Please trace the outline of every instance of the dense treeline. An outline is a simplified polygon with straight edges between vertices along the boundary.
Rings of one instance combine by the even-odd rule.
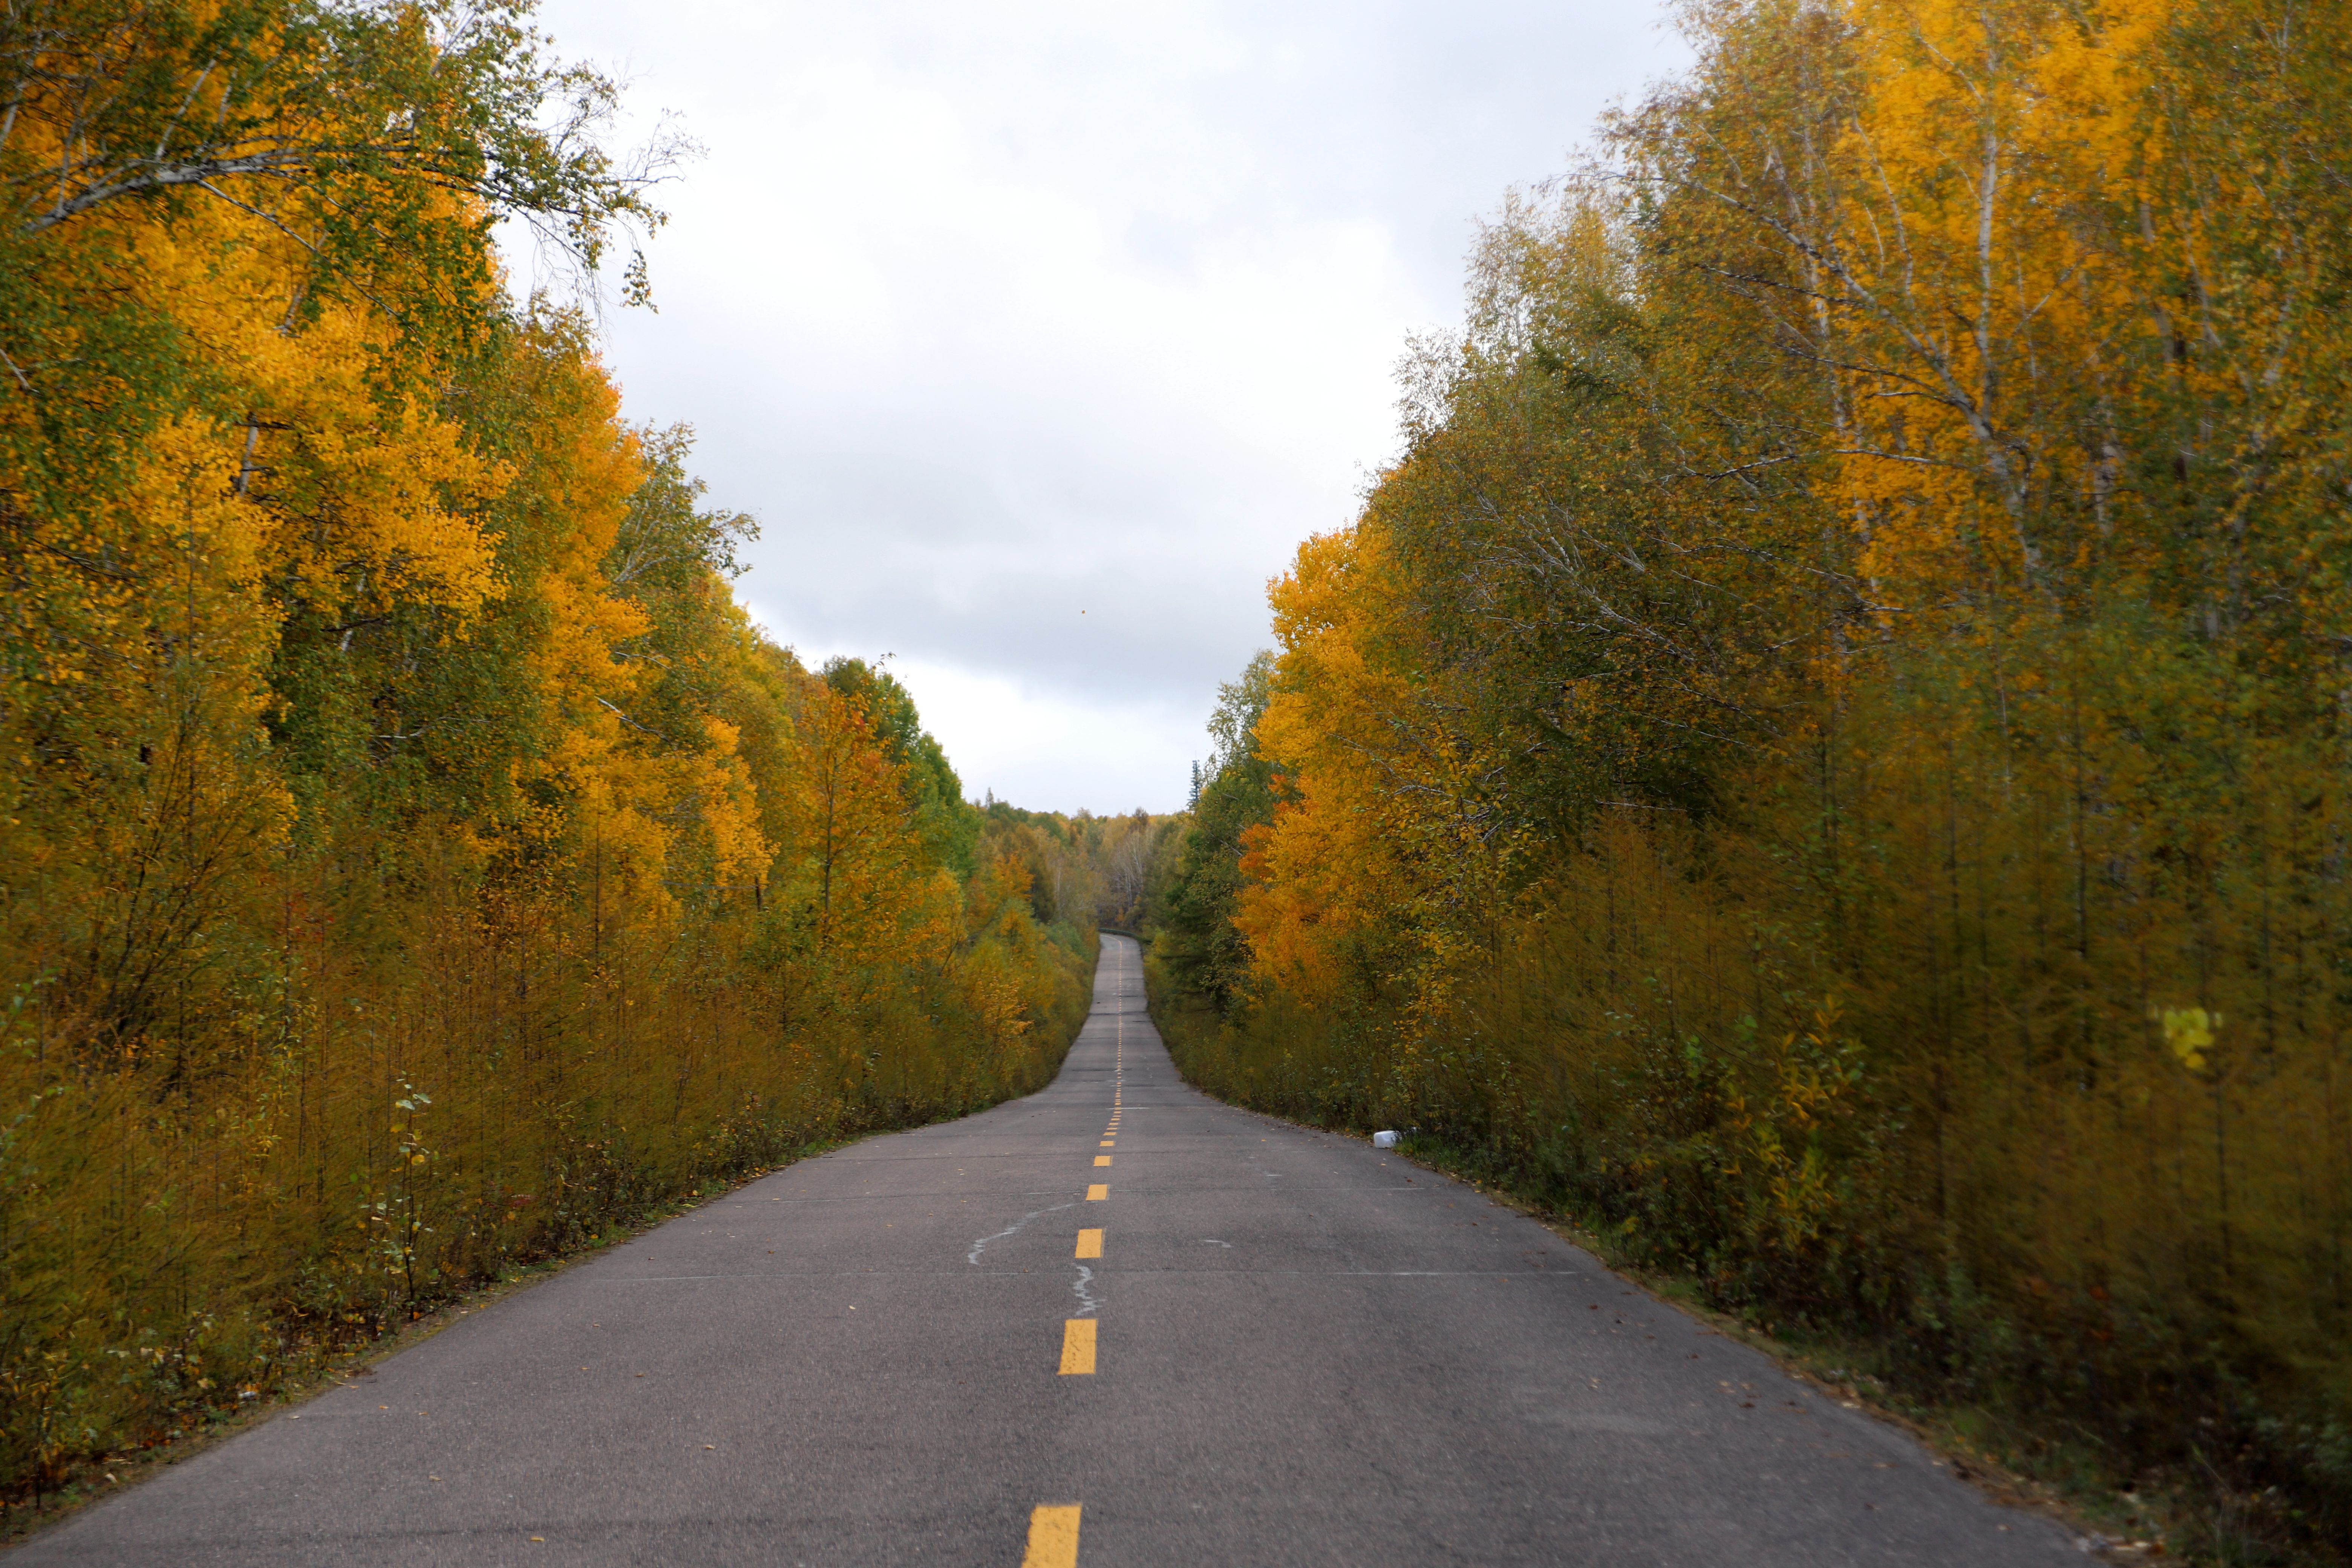
[[[606,84],[551,60],[515,5],[317,5],[309,0],[32,0],[0,17],[0,1489],[37,1494],[83,1459],[158,1440],[509,1264],[575,1245],[675,1197],[854,1131],[960,1111],[1043,1083],[1085,1013],[1091,908],[1039,920],[1024,846],[975,809],[897,681],[854,660],[812,671],[747,623],[728,585],[750,521],[704,505],[686,431],[629,426],[581,314],[507,296],[488,236],[500,217],[527,216],[584,272],[649,223],[650,165],[615,163],[595,142]]]
[[[1178,817],[1152,815],[1140,809],[1123,816],[1098,817],[1082,809],[1074,816],[1022,810],[991,798],[984,806],[984,819],[1000,852],[1018,862],[1029,876],[1035,917],[1045,923],[1066,921],[1090,930],[1108,928],[1148,935],[1153,917],[1153,892],[1165,878],[1165,863],[1181,840]]]
[[[2352,625],[2346,294],[2352,244],[2352,36],[2344,9],[2282,0],[1703,2],[1688,10],[1696,68],[1606,124],[1593,167],[1502,215],[1475,256],[1466,328],[1412,359],[1404,449],[1350,529],[1309,542],[1272,594],[1280,655],[1226,691],[1220,748],[1172,888],[1154,966],[1187,1070],[1221,1090],[1309,1118],[1408,1126],[1764,1321],[1855,1335],[1906,1388],[2031,1424],[2127,1479],[2145,1467],[2218,1483],[2206,1527],[2342,1542],[2352,1524],[2351,1210],[2352,820],[2346,793]]]

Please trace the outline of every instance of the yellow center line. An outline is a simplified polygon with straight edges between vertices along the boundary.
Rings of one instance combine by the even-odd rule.
[[[1066,1320],[1059,1372],[1066,1375],[1090,1375],[1096,1372],[1097,1322],[1091,1319]]]
[[[1107,1184],[1097,1184],[1089,1186],[1087,1193],[1087,1198],[1090,1201],[1107,1200],[1108,1189]]]
[[[1075,1257],[1081,1259],[1103,1258],[1103,1228],[1082,1228],[1077,1232]]]
[[[1032,1510],[1026,1549],[1020,1568],[1076,1568],[1081,1514],[1081,1505],[1040,1505]]]
[[[1105,1148],[1111,1148],[1115,1147],[1115,1140],[1106,1139],[1098,1143],[1098,1147]]]
[[[1097,1155],[1093,1163],[1098,1167],[1110,1166],[1113,1163],[1113,1155]]]

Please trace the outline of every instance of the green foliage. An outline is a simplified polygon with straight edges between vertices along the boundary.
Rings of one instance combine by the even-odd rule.
[[[887,670],[851,658],[829,659],[821,674],[829,686],[865,712],[891,760],[902,769],[908,810],[930,859],[962,878],[973,875],[980,835],[980,812],[964,799],[961,783],[939,742],[921,727],[912,697]]]
[[[550,60],[526,0],[476,5],[254,0],[196,5],[175,0],[38,0],[12,9],[0,34],[0,99],[11,106],[0,143],[0,178],[10,239],[26,241],[115,203],[217,199],[278,221],[298,209],[319,223],[304,241],[320,263],[316,284],[340,286],[402,257],[464,297],[490,282],[480,231],[489,214],[519,215],[593,274],[615,231],[661,223],[646,195],[685,148],[669,141],[617,163],[595,134],[618,107],[615,88],[592,70]],[[424,324],[411,310],[403,321],[414,332]]]
[[[1228,1011],[1245,986],[1250,954],[1234,921],[1243,880],[1241,859],[1247,830],[1271,820],[1276,797],[1276,769],[1256,752],[1255,731],[1269,697],[1276,661],[1269,652],[1255,656],[1237,680],[1223,684],[1209,728],[1213,748],[1181,836],[1179,849],[1154,900],[1156,933],[1150,956],[1180,990],[1205,997],[1221,1013]]]
[[[977,855],[978,816],[902,688],[862,667],[814,675],[752,628],[728,588],[751,520],[704,506],[685,430],[628,427],[582,313],[510,302],[498,290],[488,227],[500,215],[535,217],[591,268],[614,226],[647,219],[643,184],[584,138],[610,100],[595,78],[546,64],[519,7],[60,5],[0,18],[0,1504],[37,1500],[80,1466],[193,1429],[512,1265],[591,1244],[683,1195],[861,1131],[961,1113],[1046,1082],[1087,1012],[1092,928],[1034,919],[1021,870]]]
[[[1244,1101],[1341,1125],[1415,1127],[1451,1160],[1575,1215],[1630,1260],[1691,1278],[1716,1305],[1858,1348],[1892,1386],[2198,1500],[2180,1543],[2214,1558],[2352,1545],[2352,1504],[2330,1436],[2352,1425],[2341,1238],[2352,1229],[2352,1124],[2341,1087],[2346,1025],[2345,395],[2351,342],[2328,307],[2345,292],[2344,126],[2319,84],[2352,70],[2352,31],[2324,7],[1853,3],[1701,6],[1688,13],[1699,65],[1605,126],[1604,164],[1502,215],[1475,256],[1468,321],[1410,362],[1405,448],[1350,530],[1308,542],[1272,597],[1281,651],[1250,726],[1273,798],[1225,766],[1207,783],[1151,971],[1161,1021],[1188,1074]]]

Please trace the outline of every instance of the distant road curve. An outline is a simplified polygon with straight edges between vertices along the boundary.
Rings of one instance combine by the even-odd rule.
[[[1056,1082],[1040,1094],[954,1123],[869,1141],[780,1172],[468,1319],[341,1387],[176,1467],[16,1550],[16,1565],[617,1564],[1343,1565],[1556,1563],[1734,1568],[1853,1564],[2000,1568],[2083,1561],[2060,1527],[1986,1500],[1900,1433],[1784,1375],[1769,1361],[1622,1283],[1538,1224],[1360,1142],[1300,1131],[1211,1100],[1183,1086],[1145,1016],[1136,943],[1106,936],[1091,1017]]]

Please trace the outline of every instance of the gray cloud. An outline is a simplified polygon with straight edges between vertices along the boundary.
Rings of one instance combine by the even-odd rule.
[[[608,347],[634,417],[693,422],[714,500],[759,513],[766,530],[740,590],[775,634],[810,654],[892,651],[971,784],[1032,804],[1104,810],[1178,805],[1214,687],[1267,639],[1262,587],[1303,537],[1348,521],[1366,476],[1393,450],[1391,367],[1407,334],[1457,314],[1461,258],[1506,187],[1558,173],[1603,103],[1680,63],[1654,5],[987,3],[778,4],[553,0],[541,16],[565,52],[625,69],[638,110],[676,109],[712,154],[669,195],[675,219],[652,253],[660,313],[616,315]]]

